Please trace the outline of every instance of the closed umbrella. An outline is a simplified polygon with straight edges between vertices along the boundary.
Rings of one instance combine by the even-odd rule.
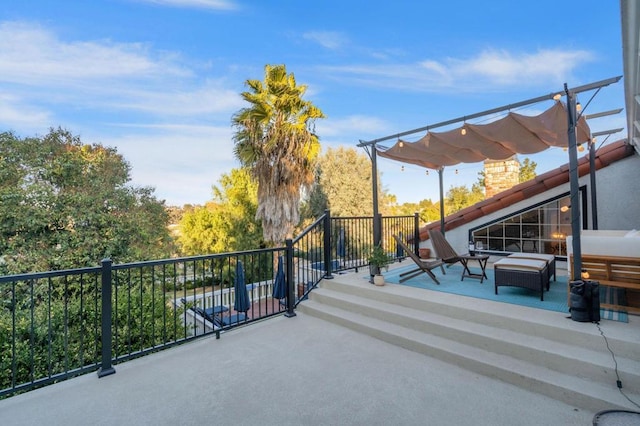
[[[245,312],[249,310],[251,306],[246,286],[245,280],[245,276],[243,266],[241,261],[238,261],[236,266],[235,287],[235,293],[234,310],[238,312]]]
[[[283,299],[286,297],[287,291],[283,266],[283,256],[279,256],[278,261],[277,271],[275,276],[272,294],[273,299]]]
[[[345,232],[344,228],[340,228],[339,233],[337,245],[337,253],[340,259],[344,262],[344,259],[346,255],[346,247],[345,236]]]
[[[396,258],[401,259],[403,259],[405,256],[404,250],[400,244],[398,243],[400,242],[396,242]],[[400,241],[401,240],[403,240],[403,235],[401,231],[399,234]]]

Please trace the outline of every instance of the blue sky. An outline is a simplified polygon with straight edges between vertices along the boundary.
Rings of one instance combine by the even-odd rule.
[[[327,117],[316,124],[323,147],[355,147],[359,140],[370,140],[562,90],[564,82],[573,87],[623,74],[619,2],[586,0],[488,1],[390,1],[196,0],[29,0],[6,2],[0,10],[0,131],[12,131],[22,137],[46,134],[50,127],[63,127],[81,136],[84,143],[98,143],[115,147],[131,163],[133,184],[156,187],[156,195],[170,205],[203,204],[212,198],[211,188],[222,174],[239,165],[233,156],[231,116],[245,105],[239,96],[247,79],[262,79],[264,64],[285,64],[299,84],[308,84],[307,98],[323,110]],[[403,203],[438,198],[438,175],[415,166],[379,159],[383,185]],[[601,90],[584,113],[588,114],[624,107],[623,81]],[[445,170],[445,187],[475,183],[482,164],[460,164],[457,175],[452,168]],[[566,153],[557,149],[529,157],[538,163],[538,174],[569,161]],[[624,113],[590,122],[593,132],[626,126]],[[539,103],[518,113],[538,114],[550,105]],[[626,136],[626,131],[610,137],[607,143]],[[591,92],[578,97],[585,105]],[[404,139],[418,140],[422,133]]]

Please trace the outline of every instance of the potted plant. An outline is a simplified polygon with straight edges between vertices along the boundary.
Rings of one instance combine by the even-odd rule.
[[[383,268],[387,269],[390,262],[390,258],[385,252],[381,245],[378,245],[373,247],[368,259],[370,268],[370,273],[372,278],[372,282],[377,285],[384,285],[384,278],[381,274],[382,267]]]

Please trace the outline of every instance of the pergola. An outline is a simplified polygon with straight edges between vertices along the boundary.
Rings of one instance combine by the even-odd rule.
[[[569,156],[570,190],[571,205],[578,207],[571,210],[574,260],[572,271],[576,280],[580,278],[581,265],[579,192],[577,148],[580,144],[592,141],[592,135],[585,117],[578,111],[575,94],[595,90],[586,107],[601,88],[617,82],[623,77],[619,76],[569,89],[565,83],[564,90],[513,104],[395,134],[369,141],[360,141],[358,146],[366,148],[372,161],[373,201],[374,218],[379,218],[378,210],[377,155],[394,160],[420,166],[438,171],[440,186],[441,228],[444,233],[444,210],[443,171],[445,167],[463,163],[472,163],[488,160],[500,160],[507,159],[516,154],[528,154],[537,153],[552,147],[568,148]],[[549,100],[555,101],[551,107],[537,116],[526,116],[510,111],[517,108]],[[466,121],[509,111],[504,117],[486,124],[471,124]],[[401,137],[426,131],[425,136],[414,142],[405,141]],[[378,244],[381,239],[380,225],[374,220],[374,243]],[[459,123],[463,125],[444,132],[433,132],[434,129]],[[379,143],[388,140],[397,140],[391,148],[379,147]],[[566,102],[560,101],[564,95]]]

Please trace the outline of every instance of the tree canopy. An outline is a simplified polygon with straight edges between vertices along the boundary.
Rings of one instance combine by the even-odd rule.
[[[301,189],[307,188],[313,183],[315,163],[320,150],[319,137],[315,134],[314,121],[325,116],[313,103],[302,99],[307,87],[303,85],[297,85],[293,73],[288,74],[284,65],[266,65],[264,81],[250,79],[245,82],[250,91],[242,92],[241,97],[251,105],[242,109],[233,116],[232,123],[236,130],[234,136],[234,153],[244,168],[248,168],[258,184],[258,205],[256,216],[262,223],[264,240],[270,244],[281,243],[292,231],[299,221],[299,206]]]
[[[318,217],[328,208],[333,216],[361,216],[372,215],[372,195],[371,164],[366,155],[358,153],[355,148],[348,148],[340,147],[335,149],[330,148],[323,154],[319,158],[316,171],[316,179],[307,201],[312,217]]]
[[[171,239],[167,229],[168,217],[163,202],[156,199],[151,188],[130,186],[130,165],[114,149],[95,144],[88,145],[66,130],[52,129],[45,137],[20,138],[9,132],[0,133],[0,274],[64,269],[98,265],[101,259],[108,257],[117,262],[137,261],[167,257],[171,254]]]
[[[262,229],[260,223],[256,218],[257,202],[257,185],[246,169],[234,169],[228,174],[223,174],[219,180],[220,187],[213,185],[214,199],[206,205],[185,212],[180,222],[180,232],[179,241],[182,253],[188,255],[194,255],[255,249],[260,246],[262,239]]]

